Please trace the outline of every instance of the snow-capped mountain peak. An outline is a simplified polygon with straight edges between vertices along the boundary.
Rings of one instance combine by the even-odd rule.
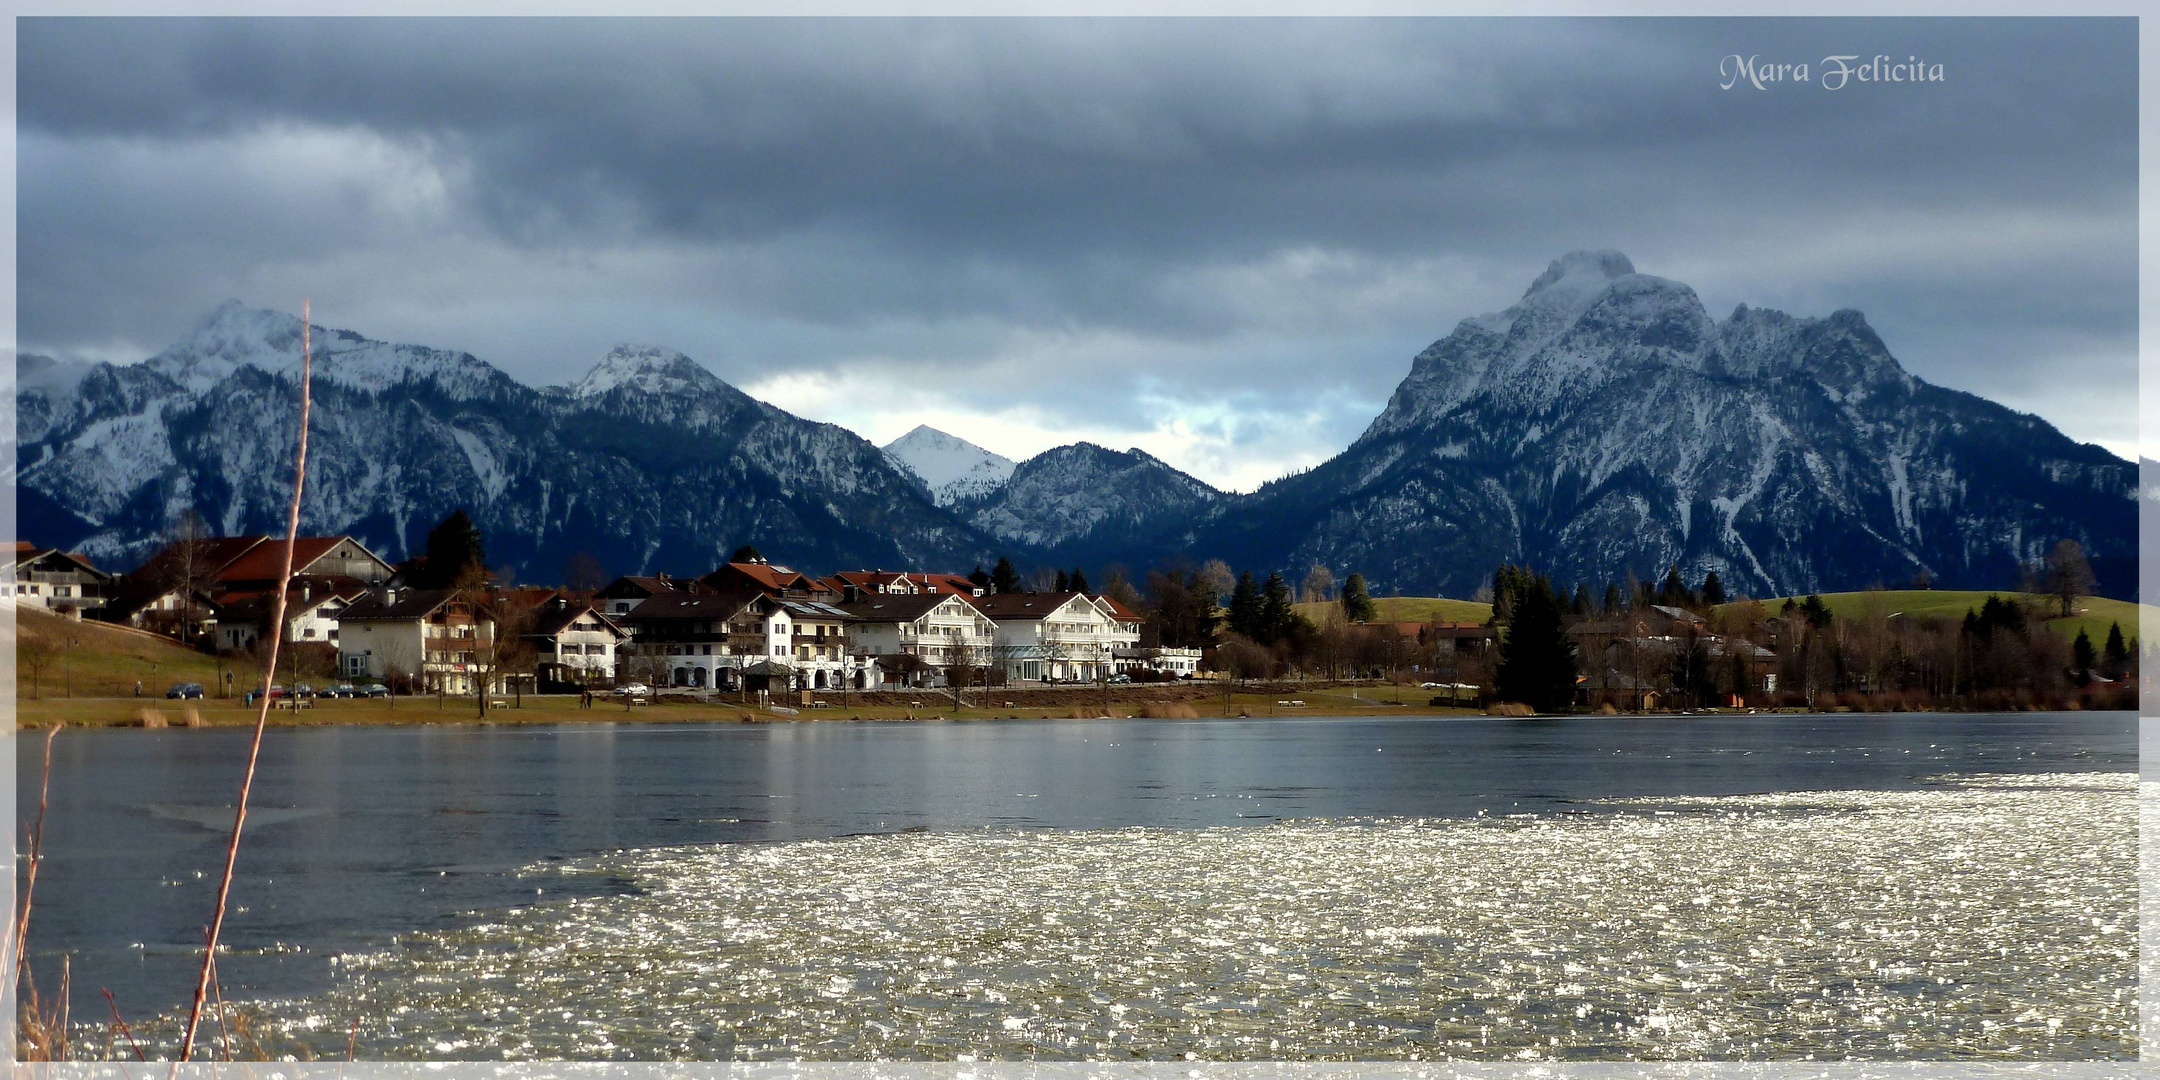
[[[378,393],[408,381],[429,380],[454,397],[467,398],[508,377],[467,353],[371,340],[357,333],[315,325],[305,341],[300,318],[287,312],[251,307],[230,299],[208,313],[183,340],[150,358],[143,366],[170,379],[189,394],[203,394],[245,367],[288,378],[297,373],[305,345],[313,347],[314,379],[359,391]]]
[[[1601,293],[1613,280],[1636,273],[1633,263],[1621,252],[1610,250],[1580,250],[1568,253],[1553,261],[1543,273],[1533,281],[1521,298],[1524,303],[1541,296],[1544,302],[1570,302],[1572,306],[1578,306]]]
[[[718,377],[679,351],[653,345],[619,344],[607,353],[587,374],[571,387],[572,395],[579,398],[597,397],[618,389],[627,389],[650,394],[670,394],[691,391],[709,392],[726,385]]]
[[[252,366],[269,373],[282,371],[300,356],[302,345],[301,320],[283,312],[247,307],[237,300],[227,300],[204,316],[185,339],[152,357],[146,366],[172,379],[193,393],[207,390],[243,367]]]
[[[982,498],[1004,486],[1016,467],[1016,462],[928,425],[920,425],[884,447],[885,453],[904,470],[923,481],[939,505],[950,506],[961,500]]]

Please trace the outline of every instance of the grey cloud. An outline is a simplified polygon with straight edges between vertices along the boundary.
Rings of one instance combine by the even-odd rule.
[[[2124,20],[922,20],[24,20],[19,25],[22,339],[51,352],[162,342],[215,300],[316,281],[337,286],[356,329],[466,347],[536,382],[569,377],[611,340],[666,338],[739,383],[779,367],[836,373],[860,355],[985,396],[1011,335],[1068,331],[1149,341],[1087,373],[1053,373],[1004,391],[1038,394],[1050,410],[1108,406],[1150,378],[1197,396],[1242,384],[1285,417],[1319,391],[1381,401],[1414,352],[1462,317],[1506,305],[1554,254],[1613,245],[1723,304],[1860,306],[1922,374],[1984,393],[2015,385],[2026,347],[1976,358],[1976,342],[2096,341],[2111,379],[2135,363],[2135,24]],[[1947,65],[1951,81],[1922,87],[1718,89],[1717,58],[1733,52],[1814,63],[1829,53],[1917,55]],[[1906,224],[1915,252],[1878,251],[1859,241]],[[1302,251],[1337,260],[1301,277],[1284,260]],[[2009,261],[2000,260],[2005,221],[2030,230]]]

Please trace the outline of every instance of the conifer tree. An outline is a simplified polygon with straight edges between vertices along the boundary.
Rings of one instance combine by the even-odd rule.
[[[1722,605],[1727,602],[1728,596],[1719,576],[1715,570],[1710,570],[1707,575],[1702,588],[1701,599],[1704,604],[1710,606]]]
[[[1056,571],[1053,587],[1053,591],[1060,593],[1070,591],[1070,580],[1068,575],[1064,570],[1060,569]]]
[[[1069,591],[1081,593],[1087,593],[1091,591],[1090,584],[1082,569],[1076,566],[1068,577],[1066,588],[1060,591]]]
[[[1616,583],[1608,583],[1604,596],[1602,607],[1602,612],[1607,615],[1614,615],[1619,613],[1623,606],[1623,595],[1620,586]]]
[[[1558,601],[1548,580],[1541,576],[1533,578],[1523,589],[1502,645],[1499,666],[1495,674],[1496,689],[1503,699],[1523,703],[1540,712],[1564,711],[1574,700],[1577,673],[1574,649],[1564,633]]]
[[[2072,654],[2073,682],[2080,686],[2088,685],[2091,681],[2098,657],[2087,632],[2081,628],[2073,643]]]
[[[1011,593],[1019,590],[1019,576],[1016,569],[1008,557],[1000,557],[991,574],[991,581],[994,593]]]
[[[1261,634],[1261,617],[1262,601],[1258,585],[1250,572],[1240,572],[1232,592],[1228,618],[1230,631],[1257,640]]]
[[[1675,607],[1686,607],[1691,605],[1692,598],[1684,584],[1676,565],[1670,567],[1657,596],[1657,603],[1664,606]]]
[[[1293,629],[1296,617],[1287,583],[1279,572],[1272,572],[1263,587],[1260,616],[1261,630],[1258,640],[1271,644],[1289,637]]]
[[[484,537],[462,508],[451,513],[429,532],[425,544],[427,559],[422,585],[433,588],[450,588],[471,577],[485,574]]]
[[[2119,622],[2113,622],[2103,647],[2101,672],[2104,677],[2111,679],[2121,679],[2128,670],[2129,654]]]
[[[1367,584],[1361,573],[1352,573],[1345,582],[1340,599],[1346,620],[1353,623],[1368,622],[1376,617],[1376,607],[1369,593]]]

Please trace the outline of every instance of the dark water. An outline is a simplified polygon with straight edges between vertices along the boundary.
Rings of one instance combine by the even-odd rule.
[[[2137,734],[2131,713],[1680,718],[1039,721],[730,725],[425,726],[276,729],[269,733],[226,934],[235,954],[219,962],[227,997],[307,995],[327,983],[327,958],[404,932],[458,926],[467,913],[533,901],[535,882],[510,872],[531,862],[663,845],[796,840],[858,833],[1003,827],[1106,828],[1134,825],[1186,828],[1356,816],[1439,818],[1562,810],[1587,799],[1819,790],[1911,790],[1942,774],[2135,771]],[[98,988],[110,988],[130,1016],[182,1004],[211,902],[246,744],[244,730],[69,730],[58,736],[31,951],[43,972],[71,953],[78,1015],[106,1009]],[[18,741],[19,811],[26,825],[35,813],[41,734]],[[547,878],[552,900],[564,889],[629,890],[627,881]]]

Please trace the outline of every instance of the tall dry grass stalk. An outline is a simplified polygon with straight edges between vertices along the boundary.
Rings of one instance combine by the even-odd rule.
[[[311,402],[311,305],[303,300],[303,360],[299,390],[299,424],[295,466],[283,568],[270,622],[270,648],[264,673],[258,716],[236,805],[236,811],[210,924],[206,930],[206,947],[178,1057],[181,1062],[191,1060],[201,1014],[212,987],[216,952],[227,910],[233,876],[271,702],[270,695],[285,627],[285,616],[304,487]],[[228,1035],[227,1052],[230,1057],[230,1039]],[[222,1026],[224,1018],[222,1008],[219,1017]]]
[[[27,957],[27,933],[34,904],[35,889],[42,860],[42,835],[48,806],[53,741],[60,727],[49,728],[44,744],[38,813],[27,841],[24,892],[15,924],[8,929],[15,962],[14,975],[18,991],[24,995],[18,1021],[18,1053],[21,1060],[64,1060],[67,1056],[68,1003],[70,976],[68,960],[64,955],[58,999],[50,1006],[42,1003]]]

